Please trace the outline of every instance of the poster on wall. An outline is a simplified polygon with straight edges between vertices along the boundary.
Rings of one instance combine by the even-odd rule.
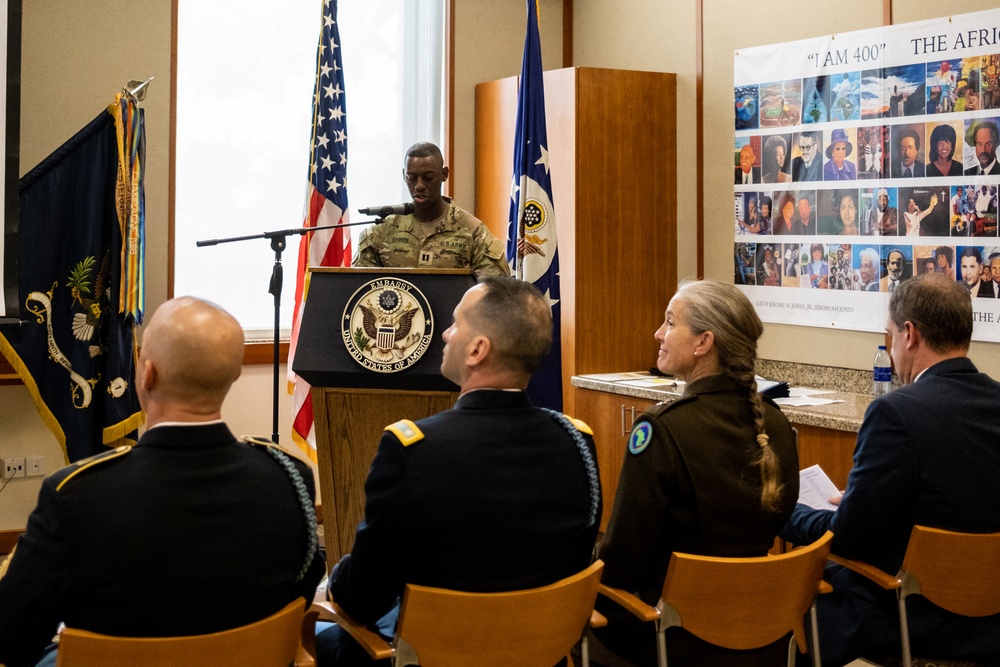
[[[974,307],[974,340],[1000,341],[1000,240],[997,221],[1000,167],[1000,9],[736,51],[734,61],[734,280],[754,303],[764,322],[878,332],[884,330],[889,294],[901,281],[926,272],[942,273],[967,287]]]

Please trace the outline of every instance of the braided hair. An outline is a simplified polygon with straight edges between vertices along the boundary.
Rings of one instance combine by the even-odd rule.
[[[763,400],[757,389],[755,370],[757,342],[763,331],[763,325],[749,299],[734,285],[717,281],[705,280],[701,281],[683,281],[674,299],[684,304],[687,324],[695,335],[708,331],[713,333],[720,371],[729,376],[746,389],[747,397],[752,409],[759,453],[756,463],[761,477],[761,505],[766,511],[773,512],[779,509],[781,500],[780,463],[766,433]]]

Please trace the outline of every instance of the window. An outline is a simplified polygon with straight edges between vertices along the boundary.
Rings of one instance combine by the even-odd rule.
[[[273,328],[273,297],[267,292],[275,256],[267,240],[260,239],[198,248],[195,241],[260,234],[267,231],[301,227],[306,188],[316,47],[320,28],[321,0],[285,3],[257,0],[178,0],[176,141],[174,295],[194,295],[215,301],[237,316],[251,338],[270,339]],[[444,0],[342,0],[338,6],[338,24],[343,52],[348,140],[348,195],[352,221],[361,221],[357,208],[409,200],[401,175],[403,152],[420,139],[441,143],[443,119]],[[281,259],[284,271],[281,320],[285,336],[290,328],[299,237],[291,237]],[[352,228],[355,242],[361,228]]]

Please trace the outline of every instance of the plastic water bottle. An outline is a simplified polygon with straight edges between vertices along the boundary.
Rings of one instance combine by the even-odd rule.
[[[873,367],[874,397],[877,398],[887,394],[892,390],[891,364],[891,360],[885,345],[879,345],[874,360]]]

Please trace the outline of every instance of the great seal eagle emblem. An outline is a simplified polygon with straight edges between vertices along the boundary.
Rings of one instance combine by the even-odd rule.
[[[426,298],[416,286],[404,280],[386,277],[368,281],[355,292],[346,304],[342,320],[342,336],[348,352],[359,364],[372,371],[382,373],[392,373],[404,370],[416,363],[429,348],[433,333],[433,316]]]

